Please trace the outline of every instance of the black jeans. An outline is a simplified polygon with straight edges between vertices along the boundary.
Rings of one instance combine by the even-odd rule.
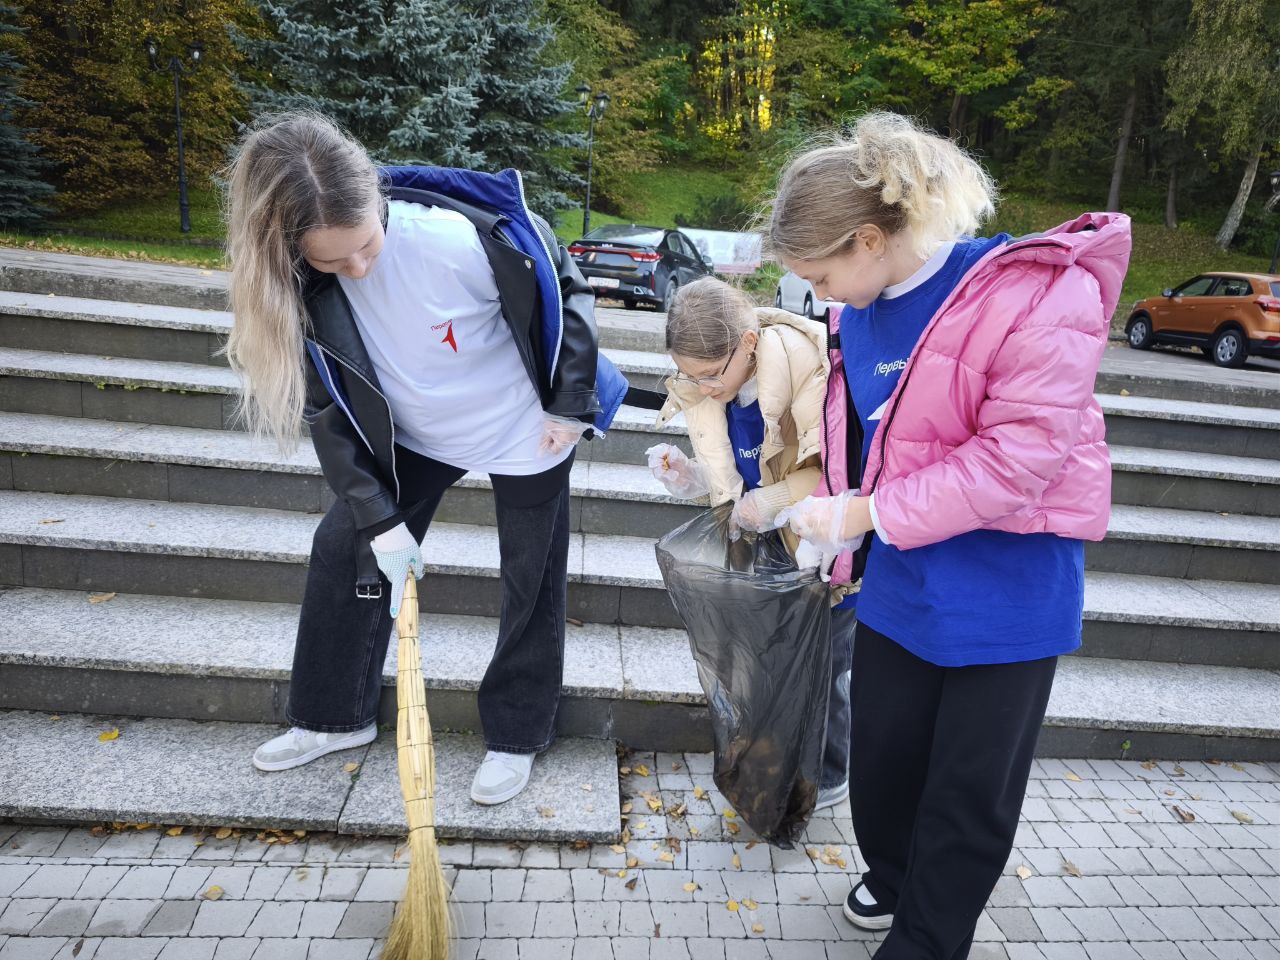
[[[849,777],[851,712],[850,693],[850,674],[856,625],[856,612],[852,609],[843,610],[833,609],[831,613],[831,676],[826,734],[819,785],[820,789],[834,788],[844,783]]]
[[[965,960],[978,918],[1006,864],[1011,851],[1034,751],[1054,678],[1056,658],[1004,664],[944,668],[922,660],[865,624],[859,624],[854,652],[852,736],[860,749],[853,752],[851,784],[853,819],[858,845],[870,869],[862,877],[872,897],[895,914],[891,930],[875,955],[878,960]]]
[[[479,689],[478,704],[487,748],[512,753],[534,753],[545,749],[554,741],[563,670],[570,512],[569,477],[573,455],[560,465],[536,476],[492,476],[500,550],[502,597],[496,649]],[[356,538],[360,536],[346,502],[338,501],[327,513],[315,533],[297,638],[286,717],[290,724],[312,730],[342,732],[363,728],[376,720],[382,687],[382,673],[393,623],[389,613],[389,588],[385,580],[380,600],[356,597]],[[423,539],[444,492],[466,472],[397,446],[396,453],[405,523],[416,539]]]

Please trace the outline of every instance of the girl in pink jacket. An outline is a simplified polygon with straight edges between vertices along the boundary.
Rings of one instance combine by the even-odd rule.
[[[824,417],[823,479],[816,493],[778,518],[834,560],[833,583],[861,581],[853,668],[851,800],[856,834],[868,868],[845,902],[844,916],[863,929],[890,929],[878,958],[964,960],[982,909],[1009,856],[1058,657],[1079,647],[1083,601],[1083,541],[1103,538],[1109,518],[1110,464],[1093,384],[1129,257],[1129,220],[1120,214],[1089,214],[1031,238],[970,236],[993,209],[996,189],[985,171],[957,145],[893,114],[871,113],[840,137],[797,156],[782,173],[767,238],[777,259],[813,284],[817,295],[847,304],[828,318],[831,367]]]

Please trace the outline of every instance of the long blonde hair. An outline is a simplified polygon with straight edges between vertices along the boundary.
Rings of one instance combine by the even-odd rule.
[[[300,440],[305,395],[304,336],[308,321],[301,294],[305,271],[300,242],[305,232],[316,227],[355,227],[386,208],[379,172],[362,146],[330,119],[312,111],[263,116],[242,138],[224,175],[226,186],[227,255],[231,265],[229,303],[235,319],[225,353],[242,381],[236,416],[259,437],[272,437],[282,450],[293,450]]]
[[[927,258],[941,243],[975,231],[993,212],[998,193],[993,180],[976,160],[954,142],[929,131],[907,117],[887,112],[870,112],[861,116],[847,133],[830,133],[820,136],[790,160],[782,172],[765,224],[766,242],[772,257],[792,261],[821,259],[848,250],[859,227],[875,225],[891,236],[906,230],[914,253]]]
[[[759,330],[759,324],[751,301],[741,290],[715,277],[702,277],[678,289],[668,313],[666,328],[666,346],[669,352],[695,360],[719,360],[727,356],[748,330]]]

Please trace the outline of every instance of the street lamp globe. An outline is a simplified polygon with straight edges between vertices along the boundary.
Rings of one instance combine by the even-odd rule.
[[[603,91],[595,96],[595,109],[597,116],[602,117],[611,101],[611,96]]]
[[[153,67],[157,61],[158,51],[158,42],[154,36],[148,36],[144,41],[144,48]]]
[[[201,61],[204,48],[203,42],[195,41],[189,45],[188,52],[193,66],[198,66]]]
[[[577,93],[580,105],[585,107],[587,104],[591,94],[591,89],[587,84],[583,83],[576,87],[575,92]]]

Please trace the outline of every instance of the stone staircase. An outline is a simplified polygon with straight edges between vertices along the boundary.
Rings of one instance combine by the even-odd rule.
[[[217,354],[231,321],[217,306],[225,278],[207,271],[0,251],[0,393],[0,693],[0,731],[11,748],[0,757],[0,814],[40,819],[126,819],[396,833],[403,828],[391,736],[287,774],[260,775],[247,761],[253,746],[282,724],[297,616],[312,532],[331,498],[309,446],[287,457],[229,427],[234,378]],[[1115,466],[1115,508],[1107,541],[1088,547],[1084,648],[1061,663],[1040,750],[1050,756],[1276,759],[1280,752],[1280,406],[1280,384],[1240,381],[1219,392],[1232,403],[1206,403],[1205,376],[1165,371],[1145,378],[1124,367],[1124,354],[1106,361],[1100,383]],[[494,811],[473,807],[464,789],[481,750],[474,697],[496,635],[498,554],[487,476],[469,476],[445,497],[426,544],[423,639],[430,708],[441,737],[441,832],[459,836],[602,840],[620,829],[614,744],[665,751],[709,749],[705,704],[686,642],[658,576],[652,541],[699,509],[669,497],[643,466],[642,451],[660,438],[682,443],[680,420],[657,432],[651,412],[625,407],[607,438],[582,445],[574,471],[568,638],[560,742],[539,765],[527,795]],[[654,314],[599,311],[603,347],[637,385],[654,385],[669,367]],[[394,724],[394,644],[384,671],[383,721]],[[116,728],[121,737],[100,743],[97,734]]]

